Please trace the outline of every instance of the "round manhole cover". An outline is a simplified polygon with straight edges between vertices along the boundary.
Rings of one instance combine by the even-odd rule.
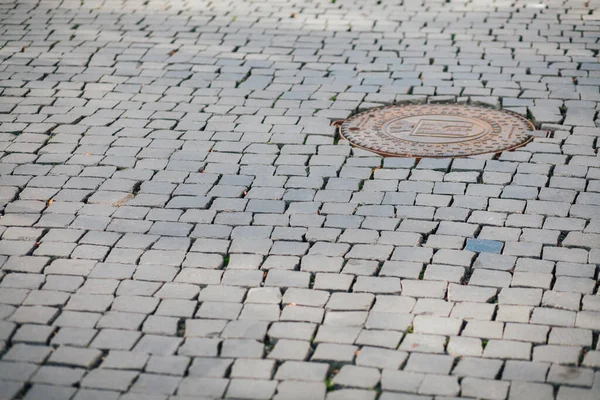
[[[411,105],[407,106],[392,106],[368,110],[351,117],[341,123],[340,130],[342,136],[355,146],[386,156],[423,157],[461,157],[485,153],[495,153],[515,148],[527,143],[530,139],[529,132],[535,128],[528,120],[516,114],[504,111],[493,110],[480,107],[452,105]]]

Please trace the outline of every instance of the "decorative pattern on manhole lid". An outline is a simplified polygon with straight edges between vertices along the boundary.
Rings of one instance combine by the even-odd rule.
[[[341,122],[340,131],[342,136],[355,146],[386,156],[415,157],[459,157],[487,153],[495,153],[516,148],[527,143],[531,139],[530,132],[535,128],[528,120],[514,113],[471,106],[447,105],[409,105],[407,106],[392,106],[368,110]]]

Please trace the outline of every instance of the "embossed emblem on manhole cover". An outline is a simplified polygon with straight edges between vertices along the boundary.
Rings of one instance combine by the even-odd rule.
[[[353,116],[339,124],[341,135],[355,146],[386,156],[427,157],[459,157],[487,153],[494,153],[515,148],[525,144],[531,139],[530,131],[534,129],[533,125],[526,119],[517,114],[479,107],[452,105],[410,105],[406,106],[394,106],[372,109]]]

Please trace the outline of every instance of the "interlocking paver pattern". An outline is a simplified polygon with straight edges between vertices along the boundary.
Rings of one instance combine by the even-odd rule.
[[[600,258],[600,14],[598,1],[411,0],[223,1],[188,0],[66,1],[5,0],[0,2],[0,395],[4,399],[294,399],[437,400],[453,398],[569,400],[600,399],[600,300],[597,281]],[[412,103],[459,103],[501,108],[526,116],[536,124],[535,141],[517,150],[462,159],[385,158],[351,147],[337,136],[332,122],[375,106]]]

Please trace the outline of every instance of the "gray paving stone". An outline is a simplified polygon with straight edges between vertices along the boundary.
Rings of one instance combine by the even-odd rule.
[[[356,351],[358,350],[358,347],[350,345],[346,345],[331,343],[320,343],[317,347],[311,357],[311,361],[327,361],[350,362],[354,359]]]
[[[86,371],[80,368],[72,368],[57,366],[41,366],[31,378],[30,377],[31,382],[39,384],[51,384],[61,386],[70,386],[81,380]]]
[[[461,395],[493,399],[505,399],[507,395],[510,384],[507,382],[490,380],[488,379],[466,377],[461,382]]]
[[[590,387],[594,380],[594,375],[591,369],[568,367],[557,365],[552,365],[548,374],[547,380],[548,382],[578,386]]]
[[[402,283],[403,295],[414,297],[439,298],[445,298],[446,293],[447,283],[445,282],[426,281],[408,280],[404,280]]]
[[[453,357],[446,355],[423,354],[413,353],[410,355],[404,370],[407,371],[440,374],[447,374],[449,373],[453,363]]]
[[[48,362],[54,364],[88,368],[94,365],[98,361],[102,354],[100,351],[93,349],[88,349],[72,347],[61,346],[54,352],[48,360]]]
[[[360,400],[375,400],[377,393],[371,390],[357,389],[340,389],[328,393],[326,399],[329,400],[339,400],[343,399]]]
[[[361,350],[356,359],[356,365],[370,367],[380,367],[384,369],[398,369],[404,362],[409,354],[404,352],[373,347],[364,346]]]
[[[462,320],[456,319],[422,315],[417,315],[414,320],[414,329],[416,333],[434,334],[443,335],[458,335],[462,325]]]
[[[325,399],[326,388],[325,384],[320,382],[319,383],[291,381],[283,381],[278,384],[276,395],[272,398],[281,400],[288,399]]]
[[[484,350],[483,357],[489,358],[512,359],[520,359],[529,360],[531,356],[531,343],[511,341],[507,340],[490,340]]]
[[[520,382],[511,383],[511,387],[509,393],[509,399],[532,399],[541,400],[552,399],[554,396],[552,385],[538,383]]]
[[[392,370],[385,370],[382,372],[381,383],[382,389],[412,393],[416,393],[425,376],[424,374],[411,372]]]
[[[86,387],[98,389],[119,390],[126,390],[134,379],[137,377],[138,373],[133,371],[113,371],[105,369],[97,369],[87,374],[81,383],[82,387]]]
[[[463,357],[452,370],[452,375],[462,376],[466,376],[492,379],[496,377],[502,366],[503,362],[499,360],[490,360],[478,358]]]
[[[418,390],[418,394],[435,395],[439,395],[454,396],[458,394],[460,389],[458,383],[458,378],[451,376],[445,376],[426,374]]]
[[[377,369],[345,365],[334,378],[333,381],[337,385],[361,388],[372,388],[380,381],[380,374]]]
[[[213,377],[188,377],[183,379],[177,391],[178,395],[187,396],[194,396],[198,393],[202,393],[210,398],[218,398],[223,396],[229,383],[228,379]]]
[[[295,361],[285,361],[277,370],[275,378],[279,380],[294,380],[316,382],[320,382],[324,380],[328,370],[328,365],[324,363],[314,363]]]
[[[581,348],[573,346],[545,345],[547,346],[535,346],[533,353],[533,360],[540,362],[547,362],[565,364],[576,364],[580,356]]]
[[[580,388],[573,388],[565,386],[561,386],[557,398],[563,400],[561,399],[566,399],[575,397],[585,399],[593,399],[597,395],[597,391]]]
[[[24,398],[30,400],[41,398],[52,399],[70,399],[75,393],[76,389],[70,387],[49,385],[45,384],[34,384],[28,391]]]
[[[2,392],[7,399],[11,399],[15,397],[21,391],[23,387],[23,383],[19,382],[13,382],[1,380],[0,383],[0,387]],[[36,391],[38,387],[40,386],[36,385]],[[73,391],[70,391],[72,396]],[[39,393],[42,394],[41,390]],[[31,389],[32,391],[35,389]]]
[[[176,356],[151,356],[146,366],[146,371],[151,372],[162,374],[173,375],[181,375],[185,374],[190,363],[190,359],[186,357]]]

